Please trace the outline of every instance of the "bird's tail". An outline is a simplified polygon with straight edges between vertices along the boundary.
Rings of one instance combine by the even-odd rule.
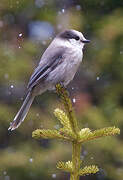
[[[7,129],[10,130],[11,130],[11,131],[19,127],[20,125],[24,120],[27,114],[32,103],[34,99],[34,95],[33,97],[32,93],[29,92],[26,97],[26,98],[23,103],[19,111],[15,117],[12,123],[11,123],[9,128]]]

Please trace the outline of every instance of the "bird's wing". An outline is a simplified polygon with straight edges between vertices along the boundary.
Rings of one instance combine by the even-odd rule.
[[[44,80],[45,80],[45,79],[52,70],[56,68],[56,66],[62,62],[63,61],[63,57],[65,52],[65,49],[61,48],[56,48],[56,49],[49,53],[48,52],[47,50],[45,53],[44,53],[38,66],[35,70],[30,79],[28,85],[28,89],[32,89],[35,85]]]

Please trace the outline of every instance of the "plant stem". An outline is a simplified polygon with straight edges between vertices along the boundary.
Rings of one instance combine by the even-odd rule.
[[[76,141],[75,139],[72,143],[72,165],[73,171],[70,176],[70,180],[79,180],[79,174],[81,159],[80,161],[81,147],[81,143],[77,142],[78,140],[78,135],[79,129],[78,124],[73,108],[71,100],[69,97],[69,95],[67,91],[64,87],[61,86],[61,84],[57,84],[56,86],[56,90],[61,99],[63,103],[67,113],[68,113],[68,117],[70,121],[71,125],[73,131],[76,136]]]
[[[73,172],[70,176],[70,180],[79,180],[79,174],[78,174],[80,167],[81,162],[80,158],[81,150],[81,144],[76,142],[72,142],[72,160],[73,168]]]
[[[66,111],[70,120],[71,126],[73,130],[73,131],[75,134],[76,136],[79,130],[78,125],[78,124],[75,114],[73,108],[71,100],[69,97],[68,91],[60,84],[57,84],[56,87],[57,94],[60,96],[61,100],[64,105]]]
[[[93,165],[89,166],[85,166],[84,168],[80,168],[81,162],[80,158],[82,145],[83,142],[89,140],[100,137],[112,135],[121,133],[120,132],[120,129],[118,128],[113,127],[105,128],[91,132],[92,131],[88,128],[85,128],[81,130],[79,129],[78,122],[77,120],[73,109],[71,100],[67,91],[61,84],[57,84],[56,87],[57,94],[59,95],[61,100],[64,105],[67,115],[62,110],[58,109],[56,109],[54,113],[61,123],[63,127],[58,131],[59,130],[51,130],[39,129],[33,132],[32,136],[36,138],[56,138],[70,141],[72,144],[72,161],[64,162],[60,161],[57,165],[57,168],[70,173],[70,180],[79,180],[79,177],[84,175],[93,174],[94,174],[99,171],[99,168],[97,166]]]

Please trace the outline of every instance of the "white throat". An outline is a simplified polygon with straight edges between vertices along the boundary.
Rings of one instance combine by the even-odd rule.
[[[72,46],[74,46],[74,47],[79,49],[82,50],[84,46],[84,43],[79,42],[74,39],[70,39],[69,41]]]
[[[82,51],[83,47],[84,47],[84,43],[78,42],[74,39],[64,40],[60,39],[62,38],[57,39],[59,38],[55,39],[54,40],[55,45],[64,47],[69,48],[70,48],[74,49],[78,51],[78,50],[81,51]]]

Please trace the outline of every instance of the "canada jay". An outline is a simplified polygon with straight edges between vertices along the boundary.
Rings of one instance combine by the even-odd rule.
[[[47,90],[54,90],[57,83],[61,83],[65,86],[73,79],[76,72],[82,60],[83,56],[83,48],[85,43],[89,43],[90,41],[84,38],[83,34],[82,33],[75,30],[65,30],[65,31],[58,34],[51,43],[42,56],[38,66],[33,73],[29,81],[28,86],[26,99],[24,101],[19,111],[10,125],[9,130],[13,130],[19,127],[19,126],[24,120],[35,97],[36,96],[40,94],[41,94]]]

